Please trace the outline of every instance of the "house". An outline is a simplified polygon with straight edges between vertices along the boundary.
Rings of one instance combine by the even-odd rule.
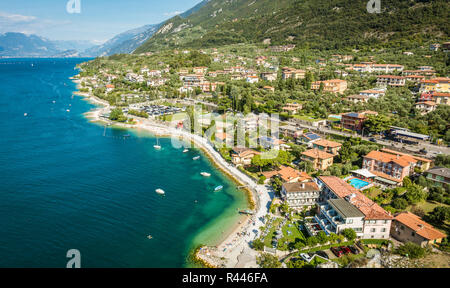
[[[431,225],[422,220],[420,217],[410,212],[403,212],[396,215],[393,221],[391,229],[391,236],[396,239],[402,242],[411,242],[423,247],[430,245],[437,244],[441,243],[443,239],[448,236],[436,229]]]
[[[425,80],[425,76],[421,75],[408,75],[410,76],[405,76],[406,81],[414,82],[419,83],[423,80]]]
[[[417,168],[421,170],[421,171],[425,171],[429,169],[430,169],[432,161],[428,159],[400,152],[392,150],[385,148],[384,148],[380,150],[381,152],[391,154],[395,156],[399,155],[400,156],[404,156],[408,158],[413,158],[416,162],[414,168]]]
[[[345,100],[351,102],[356,103],[367,103],[370,97],[369,96],[359,95],[351,95],[347,97],[346,96]]]
[[[450,93],[444,93],[436,92],[432,94],[432,95],[434,102],[438,105],[450,105]]]
[[[358,132],[362,131],[365,122],[368,118],[369,115],[378,115],[378,113],[371,111],[363,111],[365,112],[358,113],[352,112],[344,114],[341,117],[341,123],[344,128],[347,129],[354,131],[358,131]]]
[[[280,125],[279,130],[281,134],[287,137],[295,138],[299,137],[302,133],[302,130],[301,130],[295,126],[289,125],[285,125],[287,126],[281,126]]]
[[[269,47],[269,49],[273,52],[287,52],[292,50],[297,46],[292,44],[291,44],[289,45],[272,46]]]
[[[147,74],[150,77],[161,77],[162,73],[160,70],[150,70],[152,71],[148,71]]]
[[[420,92],[435,92],[450,93],[450,88],[449,81],[450,83],[450,78],[442,77],[431,78],[433,79],[422,80],[421,83],[420,88]]]
[[[282,109],[282,111],[289,114],[289,115],[293,115],[299,113],[297,112],[303,108],[303,106],[302,104],[294,103],[287,103]]]
[[[236,147],[231,150],[232,163],[237,166],[246,166],[251,165],[251,161],[253,157],[260,154],[260,152],[247,148],[242,148]]]
[[[435,102],[431,101],[427,101],[423,102],[418,102],[415,104],[415,108],[418,110],[420,110],[422,115],[429,113],[435,110],[437,105]]]
[[[443,187],[446,185],[450,185],[450,170],[449,168],[441,167],[435,167],[425,172],[427,173],[427,177],[426,178],[434,183],[436,186]]]
[[[115,85],[109,84],[108,84],[104,87],[106,87],[106,93],[112,92],[115,88]]]
[[[339,152],[342,147],[342,144],[337,142],[327,140],[323,139],[319,139],[313,143],[313,148],[332,154],[336,156]]]
[[[405,85],[406,83],[406,78],[402,76],[390,75],[379,75],[381,76],[377,76],[377,85],[379,86],[383,86],[400,87]]]
[[[297,143],[302,144],[311,144],[312,146],[312,143],[322,138],[318,135],[312,132],[307,132],[302,135],[297,139]]]
[[[432,43],[434,44],[430,44],[430,51],[438,51],[441,46],[439,43]]]
[[[151,79],[147,81],[147,86],[154,87],[156,87],[164,85],[168,80],[169,79],[161,78],[157,78],[155,79]]]
[[[283,67],[285,68],[282,68],[282,79],[284,80],[292,78],[293,79],[304,79],[306,74],[306,72],[305,70],[297,69],[287,67]]]
[[[337,94],[343,94],[347,89],[348,85],[347,81],[339,79],[331,79],[333,80],[319,81],[313,82],[311,85],[311,89],[314,90],[319,90],[321,86],[322,83],[323,85],[323,91],[325,92],[329,92]]]
[[[288,204],[290,208],[298,210],[302,210],[304,208],[310,208],[317,204],[320,197],[320,190],[318,185],[315,182],[312,181],[308,182],[285,183],[282,185],[281,194],[283,200]]]
[[[263,90],[271,92],[275,92],[275,88],[270,86],[265,86],[264,85]]]
[[[386,186],[401,186],[404,178],[410,175],[414,169],[417,160],[408,155],[396,155],[378,151],[372,151],[363,158],[363,169],[367,169],[372,173],[376,175],[375,181]]]
[[[287,183],[308,182],[312,180],[312,177],[307,174],[306,172],[300,171],[288,166],[281,166],[279,169],[271,171],[263,172],[262,175],[266,177],[268,179],[270,179],[274,177],[278,177],[285,183]]]
[[[448,53],[450,50],[450,42],[445,42],[447,43],[443,43],[442,47],[444,52]]]
[[[319,206],[319,216],[314,217],[327,234],[332,233],[338,233],[346,228],[350,228],[354,230],[359,238],[366,239],[389,239],[390,230],[393,217],[376,203],[371,200],[358,190],[340,178],[332,176],[321,176],[316,180],[321,190],[321,199],[322,203]],[[362,215],[355,210],[355,208],[362,213]]]
[[[431,69],[424,70],[418,69],[420,70],[406,70],[402,71],[402,76],[410,76],[415,75],[429,77],[434,77],[436,73],[436,71],[432,69],[432,66]],[[431,67],[429,66],[422,66],[425,67]]]
[[[333,161],[334,155],[318,149],[311,149],[302,153],[301,160],[312,163],[313,165],[313,169],[317,170],[321,170],[324,171],[332,165],[333,165]]]
[[[259,80],[258,76],[248,76],[246,79],[247,82],[250,83],[255,84],[253,83],[258,83],[259,81]]]
[[[367,96],[371,98],[376,98],[376,99],[385,95],[385,91],[381,90],[369,89],[370,90],[366,90],[360,91],[360,95],[365,96]]]
[[[208,68],[209,67],[194,67],[193,69],[193,73],[196,74],[205,74]]]
[[[277,73],[275,72],[262,72],[260,75],[261,79],[264,79],[262,80],[273,82],[271,81],[276,81],[277,77]]]
[[[372,72],[389,73],[400,71],[400,72],[404,70],[404,66],[396,64],[372,64]]]

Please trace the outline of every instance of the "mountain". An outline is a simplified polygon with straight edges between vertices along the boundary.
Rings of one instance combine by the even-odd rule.
[[[52,41],[35,35],[28,35],[20,33],[6,33],[4,34],[0,34],[0,57],[45,57],[54,55],[61,52],[55,45]]]
[[[368,0],[209,0],[187,16],[179,15],[167,20],[150,39],[134,52],[140,53],[162,49],[211,47],[237,43],[294,44],[298,46],[322,49],[337,49],[347,47],[386,45],[400,47],[412,41],[419,42],[448,39],[450,29],[447,21],[450,4],[447,0],[381,0],[381,13],[368,13],[367,8]]]
[[[91,48],[99,44],[93,41],[87,40],[54,40],[51,42],[53,42],[57,49],[62,51],[71,50],[76,50],[79,52],[81,52]]]
[[[147,25],[131,30],[127,31],[116,36],[105,43],[104,44],[92,47],[86,50],[81,54],[88,56],[107,56],[115,54],[125,54],[132,53],[136,48],[140,46],[154,34],[159,28],[160,23],[153,25]]]

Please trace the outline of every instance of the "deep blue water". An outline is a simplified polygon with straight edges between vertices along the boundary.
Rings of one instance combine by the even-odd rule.
[[[170,146],[170,139],[161,139],[162,151],[154,151],[155,138],[138,131],[129,131],[110,128],[105,130],[103,126],[88,122],[82,114],[95,107],[72,93],[77,88],[68,78],[78,73],[73,67],[87,59],[0,59],[0,267],[66,267],[68,249],[78,249],[81,253],[81,267],[182,267],[186,265],[186,258],[193,245],[213,240],[237,217],[236,208],[245,208],[245,197],[230,180],[217,171],[203,155],[200,161],[192,161],[192,157],[201,153],[197,150],[193,150],[186,154]],[[154,192],[158,187],[166,190],[166,197],[161,197]],[[212,178],[204,178],[199,175],[203,171],[213,172]],[[217,193],[212,192],[217,185],[223,185],[226,189]],[[130,133],[132,137],[124,140],[123,135]],[[153,236],[152,240],[146,239],[149,234]]]

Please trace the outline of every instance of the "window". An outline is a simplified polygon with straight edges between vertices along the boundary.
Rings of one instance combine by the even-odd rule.
[[[347,224],[352,224],[353,223],[353,219],[347,219],[346,223],[347,221]]]
[[[375,228],[371,228],[370,232],[373,233],[377,232],[376,231],[376,229]]]
[[[415,232],[412,232],[411,235],[412,236],[414,237],[416,235]]]
[[[382,232],[386,232],[386,228],[382,228],[381,231]]]

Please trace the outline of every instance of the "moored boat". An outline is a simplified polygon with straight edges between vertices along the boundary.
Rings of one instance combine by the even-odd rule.
[[[201,172],[200,174],[205,177],[209,177],[212,175],[209,173],[205,172]]]
[[[217,192],[223,189],[225,187],[221,186],[217,186],[219,187],[216,187],[214,191]]]
[[[194,160],[199,160],[200,158],[200,156],[197,156],[192,159]]]
[[[184,149],[183,152],[184,153],[186,153],[190,151],[188,149]]]
[[[165,195],[165,191],[161,189],[156,189],[155,192],[160,195]]]

